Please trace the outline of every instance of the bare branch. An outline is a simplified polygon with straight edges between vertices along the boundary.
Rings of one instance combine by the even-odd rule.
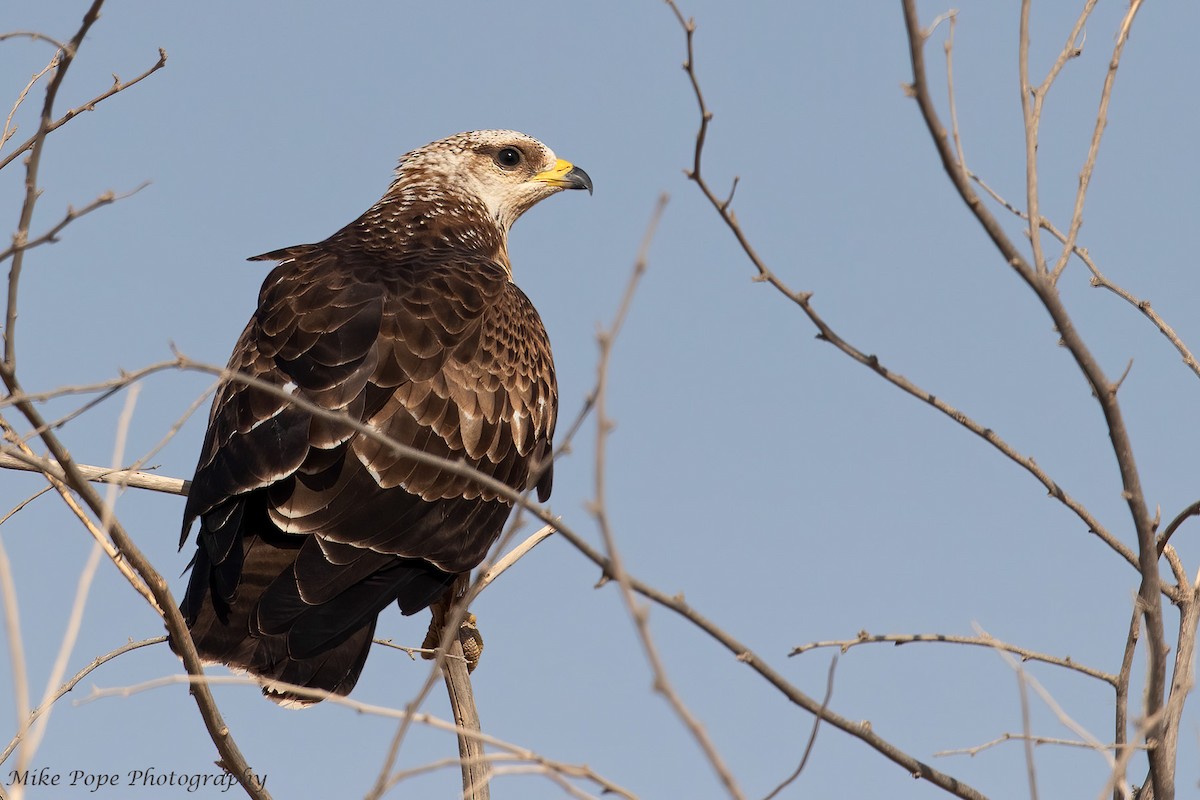
[[[1115,704],[1115,728],[1114,743],[1120,753],[1127,746],[1128,706],[1128,696],[1134,655],[1140,634],[1142,614],[1139,599],[1135,599],[1120,669],[1117,678]],[[1128,759],[1117,758],[1112,778],[1115,787],[1125,787],[1125,769]],[[1124,795],[1119,791],[1114,791],[1113,800],[1123,800]]]
[[[5,752],[5,757],[22,737],[34,719],[30,712],[30,698],[27,668],[17,595],[9,557],[0,537],[0,597],[3,601],[3,611],[12,677],[14,703],[18,729],[13,744]]]
[[[626,573],[632,590],[658,604],[673,611],[704,632],[794,704],[840,730],[862,741],[915,777],[927,781],[954,796],[970,800],[984,800],[985,796],[975,788],[916,759],[876,733],[869,722],[853,721],[830,710],[822,708],[822,704],[794,686],[749,647],[691,607],[680,594],[669,595]],[[603,576],[611,580],[615,577],[608,559],[567,526],[560,525],[559,535],[600,568]]]
[[[814,716],[812,729],[799,764],[792,774],[783,781],[770,793],[763,800],[772,800],[789,785],[801,775],[808,761],[813,750],[822,719],[821,715]],[[822,702],[822,711],[826,711],[833,694],[835,672],[839,657],[835,654],[831,661],[827,676],[826,693]]]
[[[65,45],[61,42],[43,33],[35,31],[12,31],[8,32],[0,33],[0,42],[12,38],[28,38],[34,41],[41,41],[52,45],[57,49],[64,49]]]
[[[1096,746],[1092,742],[1054,737],[1036,736],[1019,733],[1005,733],[992,740],[970,747],[943,750],[933,753],[937,757],[943,757],[965,755],[973,757],[987,750],[1008,742],[1024,742],[1033,746],[1053,745],[1095,750]],[[1125,746],[1116,743],[1103,746],[1108,750],[1119,750]],[[1134,749],[1146,749],[1144,745]]]
[[[186,496],[190,487],[190,481],[182,479],[157,475],[139,471],[121,470],[85,465],[78,465],[78,469],[82,477],[87,481],[114,484],[171,494]],[[54,461],[23,453],[6,450],[0,453],[0,468],[42,473],[60,481],[66,476],[62,468]]]
[[[1104,415],[1110,441],[1122,482],[1122,489],[1137,536],[1138,544],[1137,564],[1141,577],[1139,592],[1143,604],[1150,655],[1146,695],[1148,717],[1158,719],[1166,688],[1166,657],[1169,650],[1165,640],[1161,594],[1165,589],[1158,570],[1158,557],[1152,521],[1141,484],[1131,439],[1114,389],[1072,322],[1050,276],[1043,269],[1030,266],[974,191],[962,170],[957,168],[953,151],[933,104],[925,73],[924,58],[925,35],[919,24],[914,0],[904,0],[903,5],[913,71],[913,93],[947,174],[964,201],[1008,264],[1034,292],[1053,321],[1062,341],[1083,374]],[[1166,785],[1173,772],[1173,757],[1155,747],[1149,751],[1157,798],[1171,800],[1174,791]],[[1027,0],[1022,9],[1023,50],[1027,48]],[[1029,218],[1037,220],[1036,204],[1029,206]],[[1159,732],[1152,729],[1149,734],[1153,739]]]
[[[464,652],[460,638],[456,635],[451,640],[443,661],[443,673],[455,721],[458,727],[466,731],[477,732],[482,730],[469,673],[471,669],[463,656]],[[490,796],[491,765],[484,752],[482,740],[473,736],[458,735],[458,741],[464,800],[488,800]]]
[[[107,527],[108,535],[153,594],[171,636],[189,674],[203,676],[203,667],[189,632],[167,583],[141,551],[118,520],[113,517]],[[270,800],[270,793],[251,779],[252,773],[224,721],[206,684],[193,685],[192,693],[206,726],[227,770],[237,778],[249,796],[261,800]],[[79,471],[68,451],[51,431],[45,429],[39,436],[63,470],[63,481],[78,495],[97,517],[103,518],[108,513],[106,505]],[[34,428],[43,428],[45,421],[35,407],[26,400],[16,401],[17,408]],[[20,386],[9,362],[0,362],[0,375],[11,394],[20,394]]]
[[[1049,664],[1072,670],[1107,683],[1115,688],[1117,684],[1117,676],[1076,662],[1069,657],[1058,657],[1045,654],[995,639],[990,636],[961,636],[942,634],[891,634],[873,635],[861,630],[855,639],[817,641],[799,645],[790,652],[788,656],[794,656],[820,648],[838,647],[843,653],[854,647],[865,644],[890,643],[896,646],[915,643],[943,643],[984,647],[1001,650],[1017,655],[1024,661],[1035,661]]]
[[[45,130],[45,134],[53,132],[84,112],[91,111],[100,103],[140,82],[164,67],[167,61],[167,54],[164,49],[158,48],[159,59],[155,64],[131,80],[122,82],[115,75],[113,84],[107,89],[83,104],[67,111],[62,117],[51,121]],[[6,156],[0,160],[0,170],[5,167],[26,151],[33,148],[39,136],[44,134],[40,132],[27,140]],[[103,0],[96,0],[101,4]]]
[[[476,738],[485,745],[505,751],[519,760],[543,766],[556,773],[593,782],[604,792],[629,800],[637,800],[636,796],[619,785],[599,775],[585,765],[576,765],[560,762],[523,747],[484,733],[467,730],[451,722],[423,712],[413,712],[367,703],[318,689],[279,682],[279,686],[291,692],[352,710],[358,713],[393,719],[410,719],[415,723],[438,730]],[[96,688],[79,702],[83,704],[110,697],[127,697],[166,686],[185,684],[195,687],[199,685],[224,685],[259,686],[258,681],[251,676],[229,675],[180,675],[176,674],[154,679],[130,686],[110,688]]]
[[[1080,172],[1073,213],[1066,240],[1053,272],[1054,281],[1062,273],[1074,249],[1082,222],[1083,207],[1092,174],[1094,169],[1103,132],[1107,125],[1108,108],[1122,52],[1127,41],[1133,21],[1142,4],[1142,0],[1130,0],[1120,26],[1103,86],[1092,137],[1084,164]],[[1084,14],[1089,13],[1096,0],[1090,0]]]
[[[70,206],[62,220],[46,232],[19,245],[15,244],[0,253],[0,262],[6,260],[22,250],[27,251],[33,248],[44,244],[57,242],[59,234],[72,222],[100,208],[129,197],[139,192],[148,186],[150,182],[144,182],[133,190],[119,195],[110,190],[102,194],[86,205],[76,210]]]
[[[46,707],[46,711],[35,727],[28,728],[17,759],[16,772],[21,773],[28,769],[44,737],[52,708],[49,704],[56,686],[62,679],[79,633],[90,590],[103,550],[102,544],[108,544],[107,537],[99,536],[95,541],[78,580],[75,597],[58,652],[50,672],[41,705]],[[114,442],[113,463],[121,463],[129,428],[141,386],[135,384],[127,395],[125,404],[119,417]],[[101,522],[106,528],[111,524],[113,507],[116,499],[116,486],[110,486],[106,502],[106,514],[102,516]]]
[[[1049,494],[1075,513],[1090,531],[1135,568],[1140,568],[1138,556],[1071,495],[1029,456],[1021,454],[991,428],[978,422],[960,410],[884,365],[876,355],[864,352],[842,338],[816,311],[811,301],[812,293],[793,290],[774,273],[757,253],[734,216],[722,208],[722,203],[702,175],[703,149],[711,114],[703,97],[695,71],[693,41],[695,26],[693,21],[685,19],[673,0],[667,0],[686,34],[688,56],[684,64],[699,106],[701,120],[697,134],[692,167],[687,173],[717,212],[757,271],[756,281],[768,283],[798,306],[818,330],[818,339],[829,343],[858,363],[868,368],[899,389],[928,404],[987,442],[1032,475],[1046,488]],[[965,185],[967,181],[948,147],[942,158],[947,170],[955,172]],[[994,221],[990,231],[1003,238],[1003,231]],[[968,205],[981,203],[979,198],[972,193]],[[944,141],[946,131],[938,124],[937,130]],[[1163,590],[1172,598],[1174,590],[1167,586]],[[926,90],[922,71],[922,90]],[[1018,264],[1025,264],[1017,254]]]
[[[28,94],[40,79],[57,66],[59,62],[60,55],[56,53],[47,66],[34,74],[18,96],[5,120],[3,131],[0,135],[0,148],[16,133],[16,128],[12,126],[12,121],[18,110],[27,98]]]
[[[1042,87],[1033,88],[1029,78],[1029,22],[1032,0],[1022,0],[1019,27],[1019,69],[1020,93],[1023,122],[1026,163],[1026,198],[1029,220],[1027,235],[1032,243],[1033,267],[1039,274],[1047,272],[1046,262],[1041,245],[1039,219],[1040,221],[1037,161],[1038,135],[1044,91]],[[925,37],[927,33],[922,31],[920,36]]]
[[[60,686],[55,693],[46,699],[27,716],[31,725],[56,702],[72,690],[84,678],[100,666],[128,652],[148,646],[167,642],[167,636],[158,636],[138,641],[131,641],[105,654],[94,659],[71,678]],[[0,754],[0,764],[4,763],[20,742],[20,736],[18,732]]]
[[[476,596],[542,541],[557,532],[555,527],[551,525],[544,525],[528,537],[480,575],[472,589],[472,597]]]
[[[653,689],[663,696],[699,746],[727,792],[735,800],[744,800],[744,795],[720,753],[700,722],[688,708],[671,683],[649,628],[647,609],[637,602],[625,571],[607,515],[606,482],[606,457],[608,436],[614,426],[607,414],[607,389],[613,344],[620,332],[647,264],[648,251],[668,200],[665,194],[660,197],[647,228],[626,289],[616,314],[609,328],[597,334],[599,354],[595,397],[596,431],[595,495],[590,505],[592,514],[596,519],[609,560],[611,577],[619,584],[623,601],[636,631],[653,676]]]
[[[1183,523],[1190,517],[1200,515],[1200,500],[1197,500],[1184,509],[1171,521],[1163,532],[1158,538],[1157,545],[1158,552],[1161,554],[1173,535]]]
[[[4,362],[11,368],[15,363],[15,327],[19,281],[23,260],[23,248],[27,240],[36,201],[40,193],[38,186],[38,174],[42,152],[53,121],[53,109],[57,94],[78,49],[88,31],[97,19],[103,0],[95,0],[84,17],[80,28],[66,47],[62,48],[55,60],[54,74],[47,87],[38,131],[25,145],[0,162],[0,169],[28,148],[30,155],[26,162],[25,194],[14,240],[14,246],[18,248],[13,258],[8,284],[8,298],[4,334]]]
[[[1155,747],[1168,755],[1170,772],[1162,781],[1174,789],[1175,762],[1185,701],[1195,685],[1195,662],[1197,631],[1200,626],[1200,587],[1192,586],[1185,601],[1181,603],[1177,635],[1177,645],[1168,697],[1162,712],[1164,719],[1158,729],[1160,738]],[[1156,785],[1156,775],[1151,774],[1152,785]]]
[[[157,601],[144,582],[129,565],[103,531],[88,515],[75,499],[65,481],[65,473],[56,463],[37,457],[29,446],[17,436],[16,432],[4,417],[0,415],[0,427],[5,439],[13,443],[15,450],[6,447],[0,454],[0,466],[6,466],[10,460],[21,465],[13,468],[40,472],[45,475],[50,485],[60,496],[67,506],[77,517],[107,556],[135,590],[161,615]],[[88,467],[88,472],[99,469]]]
[[[953,58],[953,47],[955,28],[957,17],[957,10],[951,10],[944,15],[948,20],[948,32],[944,47],[946,66],[948,103],[952,129],[952,134],[957,156],[957,162],[962,171],[967,171],[964,148],[962,143],[958,121],[956,95],[954,87]],[[939,17],[930,28],[936,28],[941,18]]]
[[[1200,378],[1200,363],[1172,326],[1154,310],[1149,300],[1137,298],[1130,292],[1108,279],[1101,271],[1087,249],[1077,243],[1072,251],[1085,265],[1092,274],[1091,283],[1094,287],[1104,288],[1121,298],[1141,312],[1175,348],[1185,364]],[[968,170],[966,175],[1006,209],[1021,219],[1029,220],[1028,214],[1010,203],[978,175]],[[1041,227],[1047,231],[1062,244],[1066,244],[1067,238],[1049,219],[1042,217],[1040,221]]]

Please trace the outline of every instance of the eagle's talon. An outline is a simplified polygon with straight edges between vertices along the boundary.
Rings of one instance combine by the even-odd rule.
[[[483,638],[478,628],[476,616],[469,612],[460,623],[458,637],[469,673],[473,672],[480,660],[484,645]],[[435,659],[442,641],[443,616],[436,613],[432,617],[422,647],[422,657],[428,660]]]

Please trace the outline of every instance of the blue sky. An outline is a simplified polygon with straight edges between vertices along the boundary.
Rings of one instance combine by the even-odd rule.
[[[17,365],[30,392],[95,381],[169,357],[172,344],[194,359],[223,364],[268,268],[246,256],[327,236],[379,198],[400,153],[463,129],[512,128],[534,135],[593,176],[596,195],[553,197],[518,222],[509,245],[517,281],[539,307],[555,346],[563,421],[571,420],[595,381],[597,328],[612,319],[658,195],[671,197],[611,368],[608,511],[629,571],[669,593],[679,592],[811,695],[823,695],[830,651],[786,657],[798,643],[870,632],[970,634],[975,623],[999,638],[1116,672],[1138,577],[1028,475],[978,439],[825,345],[795,306],[763,283],[682,171],[690,165],[698,114],[683,71],[684,37],[663,3],[152,3],[109,4],[65,81],[60,108],[76,105],[169,53],[167,68],[54,133],[44,153],[36,232],[106,190],[148,189],[69,226],[60,243],[28,253],[21,290]],[[1128,545],[1136,544],[1100,412],[1044,313],[975,225],[942,172],[915,105],[901,89],[911,77],[899,4],[737,4],[692,0],[699,74],[713,113],[706,172],[718,188],[740,176],[734,209],[763,258],[848,340],[993,429],[1041,465]],[[702,755],[658,695],[615,587],[593,589],[599,573],[565,542],[550,539],[487,591],[475,605],[488,649],[473,680],[485,731],[562,761],[584,763],[644,798],[723,796]],[[1200,281],[1190,237],[1199,169],[1194,6],[1146,4],[1127,46],[1080,238],[1110,278],[1146,299],[1194,344]],[[994,652],[940,645],[854,648],[839,661],[831,707],[995,798],[1028,795],[1023,750],[1010,742],[971,758],[932,756],[1022,729],[1016,678]],[[1196,497],[1196,379],[1146,320],[1116,297],[1091,288],[1081,263],[1071,263],[1060,289],[1077,324],[1110,377],[1134,363],[1120,392],[1148,499],[1168,520]],[[694,628],[656,607],[649,622],[677,691],[709,731],[748,796],[761,798],[796,767],[812,720]],[[242,749],[277,797],[362,796],[374,780],[395,724],[327,704],[301,713],[277,709],[248,687],[218,687],[215,694]],[[36,763],[60,772],[211,771],[215,752],[183,687],[56,707]],[[964,3],[955,35],[955,76],[967,163],[1013,203],[1024,205],[1024,167],[1013,4]],[[14,571],[31,678],[39,693],[54,659],[89,541],[53,496],[40,498],[0,528]],[[1040,151],[1043,214],[1066,227],[1120,10],[1103,4],[1047,101]],[[803,776],[780,796],[928,798],[939,794],[847,735],[825,728]],[[128,640],[161,634],[162,625],[108,563],[101,565],[69,671]],[[182,499],[129,490],[116,504],[121,520],[179,593],[190,549],[176,552]],[[145,381],[129,437],[133,458],[153,447],[211,379],[171,371]],[[1026,665],[1071,716],[1105,742],[1112,739],[1111,690],[1054,666]],[[1042,746],[1035,753],[1041,796],[1098,796],[1107,777],[1102,758],[1082,749]],[[557,470],[551,508],[598,542],[584,505],[594,492],[594,428],[587,426]],[[353,698],[400,708],[425,679],[427,665],[377,647]],[[73,696],[181,672],[162,645],[127,655],[91,674]],[[110,400],[60,431],[81,462],[109,464],[121,399]],[[72,35],[85,3],[12,3],[0,27]],[[3,110],[52,53],[44,42],[0,41]],[[1035,3],[1032,70],[1042,74],[1067,36],[1075,9]],[[153,460],[163,474],[190,477],[203,433],[202,412]],[[446,734],[415,729],[400,759],[409,768],[457,752]],[[1200,781],[1196,714],[1184,717],[1178,781],[1182,793]],[[392,796],[453,797],[460,778],[454,769],[416,778]],[[563,797],[542,777],[499,777],[495,798]],[[15,229],[23,176],[13,167],[0,174],[0,217]],[[426,624],[388,609],[378,633],[417,646]],[[34,476],[3,474],[0,512],[45,485]],[[1034,733],[1074,738],[1041,702],[1033,702]],[[1173,540],[1194,577],[1200,558],[1193,522]],[[942,28],[927,51],[943,114]],[[0,743],[15,726],[11,696],[0,691]],[[34,92],[16,122],[32,132],[41,95]],[[50,416],[76,408],[76,399],[47,404]],[[439,689],[426,709],[449,714]],[[922,2],[926,23],[947,8]],[[10,686],[6,641],[0,685]]]

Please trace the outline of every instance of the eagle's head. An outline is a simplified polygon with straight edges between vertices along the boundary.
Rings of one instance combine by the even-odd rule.
[[[510,130],[486,130],[462,133],[428,144],[401,157],[395,180],[387,195],[425,207],[432,217],[451,211],[452,204],[481,205],[489,218],[505,233],[519,216],[539,201],[563,189],[592,189],[592,183],[586,172],[567,161],[558,158],[550,148],[530,136]],[[444,196],[451,198],[449,202],[441,201]]]

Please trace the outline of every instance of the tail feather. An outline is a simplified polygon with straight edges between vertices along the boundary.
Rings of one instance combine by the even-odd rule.
[[[276,686],[281,682],[340,695],[348,694],[357,682],[371,646],[379,612],[395,600],[407,614],[424,607],[443,593],[455,577],[424,562],[390,559],[375,573],[317,604],[306,603],[295,573],[296,559],[306,538],[282,534],[261,516],[247,509],[244,514],[224,515],[246,527],[222,563],[214,563],[214,554],[199,546],[181,608],[201,658],[247,672],[260,679],[266,697],[285,706],[309,705],[322,699]],[[228,581],[230,559],[241,565],[236,581]],[[329,563],[330,571],[348,567]],[[265,524],[245,526],[260,519]]]

